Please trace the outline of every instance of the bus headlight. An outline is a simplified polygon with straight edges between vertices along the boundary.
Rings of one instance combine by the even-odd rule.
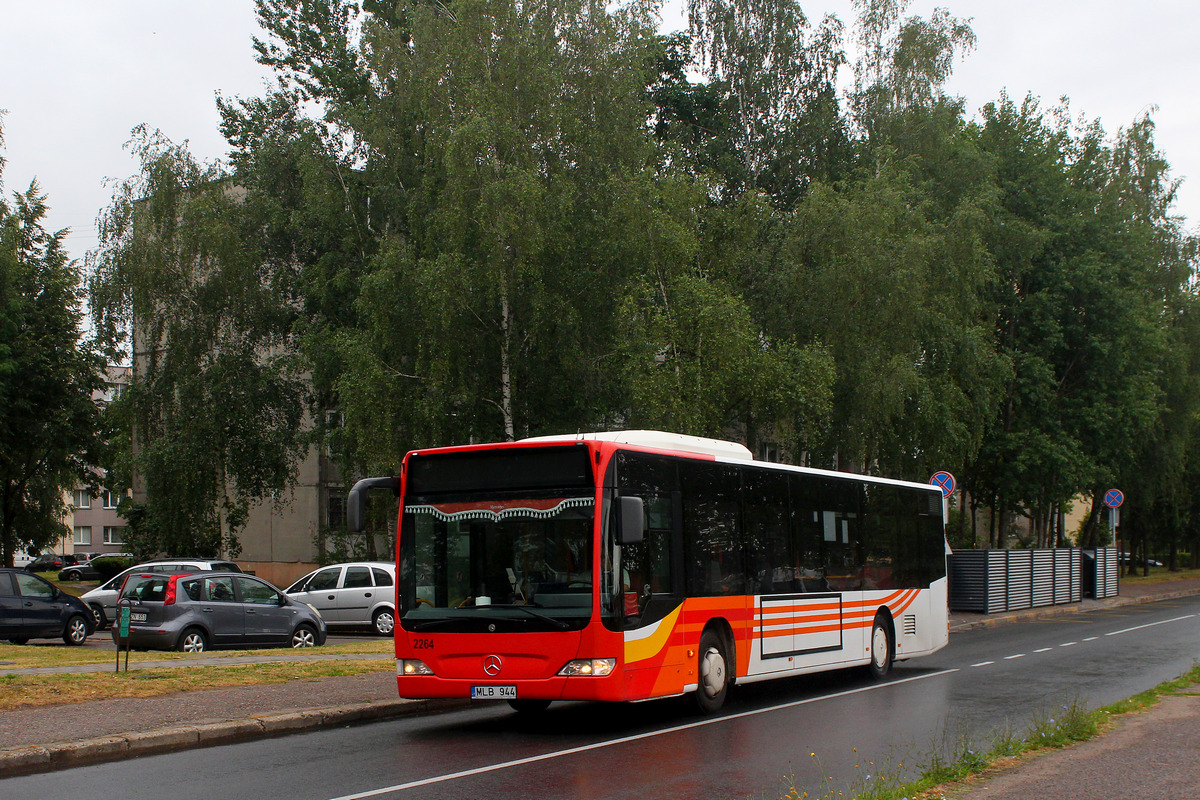
[[[565,665],[557,675],[561,676],[590,676],[597,677],[610,675],[615,669],[617,661],[615,658],[602,658],[598,659],[579,659],[573,660]]]
[[[405,676],[433,676],[434,674],[431,668],[422,661],[415,659],[400,659],[398,663],[398,674]]]

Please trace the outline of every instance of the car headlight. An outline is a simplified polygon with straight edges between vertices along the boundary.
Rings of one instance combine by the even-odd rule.
[[[398,674],[404,676],[433,676],[434,674],[431,668],[422,661],[415,659],[400,659],[398,662]]]
[[[318,608],[309,603],[304,604],[309,607],[317,616],[319,618],[322,616]]]
[[[596,658],[594,659],[577,659],[569,662],[559,671],[558,676],[589,676],[596,677],[607,676],[615,670],[617,661],[615,658]]]

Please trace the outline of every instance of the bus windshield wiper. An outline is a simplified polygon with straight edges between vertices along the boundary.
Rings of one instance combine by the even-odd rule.
[[[428,630],[450,624],[462,622],[463,617],[444,617],[420,622],[413,623],[411,626],[407,626],[409,630],[419,631],[422,630]]]
[[[519,610],[534,618],[548,623],[560,630],[568,630],[571,626],[567,623],[524,605],[506,604],[494,604],[480,608],[487,608],[509,610]],[[480,619],[475,615],[466,616],[460,615],[443,617],[413,623],[406,628],[413,631],[423,631]]]
[[[492,604],[491,608],[513,609],[522,611],[533,617],[547,622],[562,630],[570,629],[570,625],[560,620],[543,613],[535,610],[527,605],[509,604]]]

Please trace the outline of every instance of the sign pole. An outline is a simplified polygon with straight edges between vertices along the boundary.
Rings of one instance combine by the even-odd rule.
[[[930,480],[930,484],[939,488],[942,494],[943,504],[943,527],[944,535],[948,524],[949,504],[949,500],[956,488],[956,482],[954,476],[950,473],[946,471],[939,471],[932,476]],[[948,539],[947,541],[947,552],[949,552]]]
[[[1112,533],[1112,539],[1114,551],[1117,555],[1117,572],[1119,581],[1120,567],[1120,555],[1121,551],[1117,537],[1117,533],[1120,522],[1120,508],[1124,500],[1123,491],[1116,489],[1111,489],[1105,494],[1104,503],[1109,508],[1109,526]],[[1107,588],[1107,570],[1105,583]]]
[[[124,645],[125,657],[125,671],[128,671],[129,653],[129,633],[132,601],[125,598],[118,600],[116,630]],[[118,645],[116,671],[120,672],[120,660],[122,647]]]

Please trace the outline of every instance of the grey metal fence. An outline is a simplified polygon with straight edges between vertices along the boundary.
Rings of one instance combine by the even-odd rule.
[[[949,558],[949,603],[952,610],[990,613],[1078,602],[1084,597],[1111,597],[1119,593],[1117,557],[1114,548],[1056,548],[1037,550],[975,550],[955,552]]]
[[[1086,597],[1103,598],[1117,596],[1119,592],[1119,582],[1120,564],[1116,549],[1112,547],[1090,548],[1083,550],[1085,584],[1084,589]]]

